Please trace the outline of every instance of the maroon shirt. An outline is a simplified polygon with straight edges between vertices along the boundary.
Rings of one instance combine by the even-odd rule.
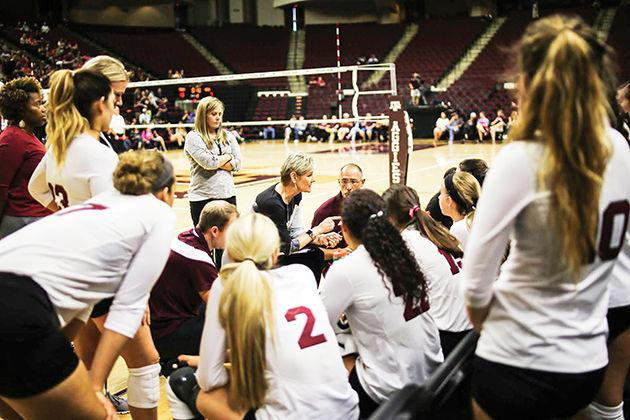
[[[151,331],[154,338],[161,338],[172,333],[187,319],[197,317],[203,301],[198,293],[209,290],[218,273],[211,256],[211,252],[202,233],[196,229],[192,229],[179,234],[177,240],[173,242],[168,260],[162,273],[152,290],[149,302],[151,317]]]
[[[28,183],[33,172],[45,153],[45,147],[36,137],[15,126],[8,126],[0,135],[0,198],[8,202],[4,211],[4,215],[23,217],[41,217],[49,215],[51,211],[44,207],[31,196],[28,191]]]
[[[315,211],[311,226],[314,227],[318,225],[325,219],[328,217],[337,216],[341,216],[341,205],[343,198],[340,191],[337,195],[331,198],[326,201]],[[343,238],[336,248],[345,248],[348,246]],[[341,226],[337,222],[333,231],[341,234]]]

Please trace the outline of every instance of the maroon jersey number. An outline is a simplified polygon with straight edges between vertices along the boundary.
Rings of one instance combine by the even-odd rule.
[[[630,210],[630,203],[626,200],[611,202],[602,215],[602,221],[601,234],[598,249],[598,254],[601,260],[605,261],[613,259],[617,257],[622,247],[625,235],[627,229]],[[615,224],[615,219],[619,218],[621,216],[621,237],[618,244],[611,244],[612,237]]]
[[[460,258],[457,262],[451,254],[446,251],[439,249],[440,254],[444,256],[444,257],[447,261],[450,267],[451,273],[454,275],[460,272],[461,266],[461,260]]]
[[[428,299],[425,295],[424,297],[421,297],[420,302],[415,307],[411,301],[405,303],[405,308],[403,314],[405,321],[407,322],[411,320],[425,312],[429,310],[430,307]],[[394,290],[394,295],[398,297],[402,295],[401,291]]]
[[[68,195],[66,191],[63,186],[59,185],[55,185],[48,183],[48,186],[54,198],[54,201],[62,208],[67,208],[69,205],[68,199]]]
[[[298,343],[301,349],[317,345],[327,341],[326,337],[322,334],[320,334],[313,336],[312,332],[315,321],[315,318],[312,312],[308,307],[302,306],[289,309],[284,316],[288,322],[296,321],[296,316],[303,313],[306,317],[306,322]]]

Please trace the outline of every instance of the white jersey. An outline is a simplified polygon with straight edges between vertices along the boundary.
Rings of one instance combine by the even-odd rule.
[[[472,325],[468,318],[463,300],[460,293],[460,272],[461,262],[448,253],[440,251],[436,245],[414,228],[408,228],[403,231],[401,235],[414,254],[419,266],[424,274],[428,285],[429,300],[430,306],[429,312],[432,316],[439,330],[451,332],[460,332],[472,329]]]
[[[356,372],[362,387],[374,401],[380,403],[386,400],[396,391],[411,383],[423,384],[443,360],[438,329],[429,311],[418,315],[413,311],[417,308],[408,307],[401,297],[396,297],[391,290],[391,284],[381,276],[364,246],[361,245],[349,255],[334,263],[320,284],[320,292],[330,320],[336,321],[344,311],[360,355],[356,360]]]
[[[454,222],[450,229],[450,233],[458,239],[460,243],[460,248],[464,251],[467,244],[470,232],[468,228],[467,222],[466,218],[465,218],[458,221]]]
[[[276,330],[267,333],[266,348],[266,376],[269,386],[265,404],[256,410],[255,417],[260,419],[356,419],[359,415],[357,395],[349,385],[334,333],[316,288],[316,283],[311,271],[301,265],[290,265],[269,271],[268,280],[272,289],[273,303],[273,325]],[[226,350],[226,334],[218,319],[219,302],[224,287],[219,277],[210,290],[200,350],[200,361],[197,376],[200,387],[205,391],[226,385],[229,378],[224,365]]]
[[[463,272],[467,303],[476,308],[490,306],[489,314],[483,325],[476,353],[486,360],[513,366],[552,372],[579,373],[600,369],[608,363],[606,337],[607,331],[608,281],[624,236],[623,227],[627,222],[630,197],[630,152],[623,138],[613,130],[607,130],[607,137],[613,151],[605,171],[600,196],[598,236],[598,255],[591,264],[584,265],[580,279],[575,281],[561,262],[560,245],[549,226],[550,192],[538,190],[537,174],[544,150],[541,143],[520,141],[505,146],[496,157],[485,181],[465,255]],[[509,239],[511,239],[511,250],[506,262],[501,266],[498,280],[494,282]]]
[[[118,162],[118,157],[112,149],[102,144],[96,139],[85,133],[75,137],[68,148],[63,166],[60,169],[53,154],[49,148],[31,176],[28,188],[31,195],[44,206],[48,205],[54,200],[59,207],[64,208],[81,203],[102,192],[112,189],[112,175]]]
[[[630,305],[630,228],[625,234],[624,243],[613,268],[609,287],[610,291],[610,295],[609,308],[615,308]]]
[[[167,260],[176,219],[170,207],[150,194],[141,196],[124,195],[115,190],[96,196],[84,204],[65,209],[29,225],[0,241],[0,271],[29,276],[45,290],[55,309],[62,328],[76,318],[86,321],[93,305],[106,298],[115,297],[105,324],[106,328],[131,338],[135,335],[145,311],[151,288],[158,278]]]

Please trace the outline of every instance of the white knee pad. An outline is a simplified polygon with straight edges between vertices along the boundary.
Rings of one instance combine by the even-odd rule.
[[[128,402],[130,406],[147,409],[154,408],[158,406],[160,395],[160,383],[159,376],[161,369],[160,363],[150,365],[139,368],[130,368],[128,382]]]
[[[174,420],[183,420],[196,419],[195,415],[189,408],[186,403],[178,398],[175,394],[170,386],[168,379],[165,385],[167,398],[169,405],[171,414]]]
[[[596,402],[592,402],[584,411],[588,418],[592,420],[624,420],[623,407],[623,402],[617,406],[611,407]]]

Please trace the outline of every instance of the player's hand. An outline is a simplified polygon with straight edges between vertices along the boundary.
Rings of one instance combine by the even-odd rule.
[[[114,408],[112,404],[106,396],[100,390],[94,392],[98,400],[104,408],[106,413],[105,420],[115,420],[118,418],[116,409]]]
[[[343,238],[341,235],[335,232],[332,232],[325,235],[327,242],[327,243],[326,247],[330,248],[334,248],[340,243]]]
[[[178,357],[178,361],[187,363],[189,367],[197,368],[199,363],[199,356],[189,355],[179,355]]]
[[[331,216],[333,217],[328,217],[321,222],[317,227],[317,233],[320,234],[328,233],[334,229],[337,223],[337,222],[341,220],[341,216]]]
[[[151,321],[150,310],[148,306],[147,306],[143,317],[141,325],[145,325],[149,326],[151,325]]]

